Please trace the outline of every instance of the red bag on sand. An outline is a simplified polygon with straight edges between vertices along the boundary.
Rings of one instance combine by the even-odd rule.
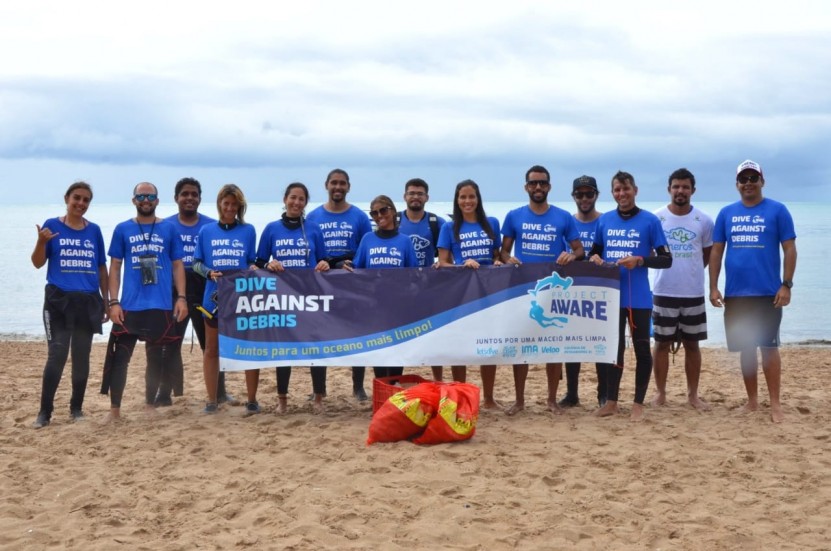
[[[393,394],[378,410],[373,416],[370,424],[367,445],[379,442],[392,442],[409,439],[413,436],[422,432],[437,409],[439,400],[439,392],[437,383],[422,383]]]
[[[434,444],[461,441],[471,438],[474,434],[479,412],[479,388],[475,385],[464,383],[452,383],[441,385],[439,389],[440,397],[437,415],[430,419],[423,434],[412,441],[417,444]]]

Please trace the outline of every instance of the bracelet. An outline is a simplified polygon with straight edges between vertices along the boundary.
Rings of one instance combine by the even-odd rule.
[[[642,266],[644,265],[644,259],[642,256],[638,256],[637,266],[641,267]]]
[[[119,305],[120,303],[121,302],[117,299],[113,299],[108,301],[108,305],[110,306]]]
[[[186,296],[182,295],[178,295],[177,298],[177,300],[182,299],[180,300],[185,300],[185,301],[187,300]]]

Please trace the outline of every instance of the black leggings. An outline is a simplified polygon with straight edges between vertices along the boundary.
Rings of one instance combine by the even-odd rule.
[[[174,355],[174,343],[162,344],[146,342],[145,347],[147,362],[145,377],[145,404],[153,405],[160,386],[163,372],[172,366]],[[125,334],[118,337],[113,355],[110,387],[111,407],[120,408],[127,377],[127,369],[136,343],[138,339],[137,335]]]
[[[567,388],[567,396],[574,400],[579,400],[579,377],[581,369],[581,364],[576,362],[569,362],[565,364]],[[609,364],[600,364],[595,364],[597,377],[597,398],[599,403],[604,403],[606,399],[607,383],[606,378],[607,370],[601,366]]]
[[[636,360],[635,387],[634,403],[643,404],[645,399],[652,371],[652,356],[650,346],[650,324],[652,309],[631,309],[634,325],[631,329]],[[629,310],[625,308],[620,308],[619,341],[617,360],[617,365],[608,363],[598,364],[598,368],[606,371],[606,399],[613,401],[618,401],[620,384],[623,373],[625,342],[625,329],[629,321]]]
[[[322,395],[326,395],[326,366],[312,366],[310,368],[312,381],[313,393]],[[282,366],[276,368],[277,384],[277,390],[278,394],[283,396],[288,394],[289,383],[292,371],[292,366]]]
[[[174,343],[172,350],[173,356],[170,369],[163,372],[158,394],[161,399],[169,399],[171,395],[178,396],[182,395],[184,383],[184,368],[181,349],[183,345],[189,321],[193,329],[202,351],[205,351],[205,327],[203,314],[195,307],[202,302],[205,284],[205,279],[191,271],[187,271],[187,293],[188,315],[180,322],[176,323],[176,332],[182,339]],[[222,397],[227,394],[225,383],[225,372],[219,371],[217,396]],[[174,287],[174,301],[177,300],[176,292]]]
[[[72,392],[70,400],[70,411],[81,411],[83,404],[90,368],[90,355],[93,332],[91,328],[84,324],[76,323],[73,329],[68,329],[61,323],[54,320],[49,320],[47,331],[48,354],[43,373],[40,412],[46,414],[50,419],[54,408],[54,398],[61,379],[70,351],[72,356]],[[48,316],[48,312],[44,312],[44,316]]]

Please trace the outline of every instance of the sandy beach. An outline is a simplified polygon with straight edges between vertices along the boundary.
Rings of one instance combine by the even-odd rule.
[[[470,549],[671,549],[676,550],[831,549],[831,417],[828,387],[831,347],[783,347],[784,424],[770,423],[765,382],[760,375],[761,412],[741,414],[745,394],[736,357],[720,349],[705,349],[701,394],[714,407],[704,414],[686,406],[682,356],[670,365],[668,406],[648,409],[645,423],[629,422],[634,372],[624,373],[621,416],[599,419],[590,415],[594,405],[594,367],[585,365],[581,377],[581,405],[557,417],[545,410],[545,369],[533,366],[528,381],[528,409],[514,417],[484,410],[472,441],[421,448],[409,442],[365,446],[372,404],[353,401],[348,369],[330,369],[325,415],[314,415],[305,399],[311,387],[307,369],[294,369],[288,415],[275,415],[274,370],[263,371],[260,398],[265,413],[245,418],[241,407],[224,407],[215,417],[202,414],[204,395],[200,354],[185,344],[186,393],[152,417],[142,413],[144,353],[138,346],[131,367],[120,424],[103,425],[110,401],[99,393],[104,347],[96,344],[83,421],[73,424],[68,416],[69,365],[58,392],[52,424],[41,430],[30,428],[38,410],[45,342],[0,342],[2,388],[9,390],[0,402],[0,461],[3,491],[0,506],[0,546],[4,549]],[[496,398],[508,405],[513,399],[511,368],[498,368]],[[243,374],[228,374],[229,391],[244,399]],[[469,381],[479,384],[478,369],[469,369]],[[406,370],[430,377],[428,368]]]

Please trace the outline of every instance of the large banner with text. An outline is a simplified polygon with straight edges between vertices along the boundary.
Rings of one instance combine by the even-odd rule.
[[[310,270],[288,270],[278,274],[262,270],[231,272],[220,279],[218,291],[219,347],[221,370],[230,371],[281,366],[390,366],[507,364],[561,362],[615,362],[618,343],[619,298],[619,269],[580,262],[563,267],[555,264],[532,264],[483,267],[479,269],[449,268],[378,269],[317,273]]]

